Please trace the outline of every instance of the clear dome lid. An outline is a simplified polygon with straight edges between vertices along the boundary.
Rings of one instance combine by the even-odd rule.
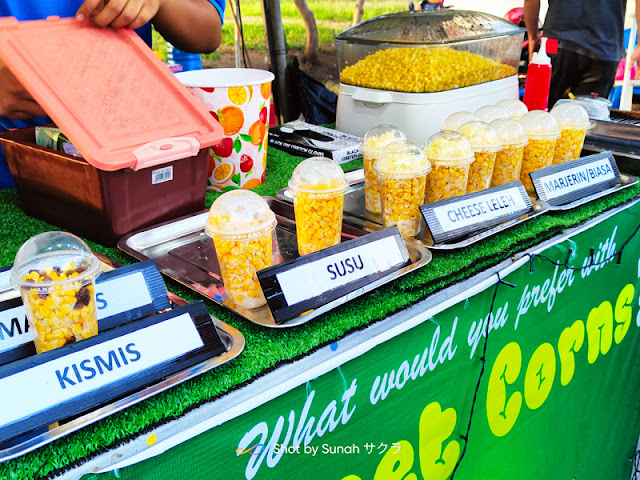
[[[361,152],[366,153],[378,152],[391,143],[402,140],[406,140],[405,134],[393,125],[385,124],[381,124],[368,130],[364,137],[363,141],[360,147]]]
[[[460,10],[444,9],[439,11],[425,12],[397,12],[372,18],[346,30],[335,36],[336,42],[359,43],[388,43],[392,46],[398,45],[433,44],[447,44],[455,42],[464,42],[475,39],[482,39],[499,36],[522,34],[525,30],[497,16],[470,10]]]
[[[240,189],[226,192],[216,199],[211,206],[205,228],[205,232],[210,236],[216,235],[221,236],[237,237],[257,235],[274,229],[277,223],[276,217],[265,200],[257,194],[249,190]]]
[[[589,116],[586,110],[581,106],[575,103],[561,103],[554,106],[550,112],[551,115],[555,118],[561,129],[587,129],[591,128],[591,124],[589,120]]]
[[[443,162],[461,164],[471,164],[475,159],[474,151],[469,141],[460,133],[449,130],[444,131],[438,132],[430,137],[425,145],[424,150],[425,154],[430,161],[439,163]]]
[[[528,143],[528,138],[522,126],[515,120],[508,118],[502,118],[492,121],[490,124],[496,132],[504,147],[521,146],[526,146]]]
[[[520,120],[518,120],[530,140],[549,140],[559,138],[561,134],[559,124],[552,115],[541,110],[533,110],[524,115]]]
[[[10,274],[12,285],[19,287],[36,286],[40,289],[55,288],[69,283],[88,282],[96,278],[101,272],[99,261],[84,241],[73,234],[57,231],[40,233],[31,238],[23,244],[17,253]],[[57,273],[74,272],[79,275],[63,280],[51,280],[46,273],[51,270]],[[31,278],[24,278],[32,271],[38,271],[45,279],[36,284]]]
[[[447,117],[444,122],[442,129],[443,131],[446,130],[457,131],[458,128],[464,124],[471,121],[475,121],[479,120],[477,116],[473,113],[466,111],[461,111],[452,114]]]
[[[507,111],[503,108],[499,106],[495,105],[486,105],[479,108],[475,111],[475,114],[480,121],[484,122],[489,123],[496,119],[503,118],[509,118]]]
[[[410,142],[402,140],[392,143],[384,148],[374,166],[375,171],[379,175],[391,175],[398,178],[410,178],[419,177],[428,174],[431,170],[431,165],[420,147]]]
[[[311,157],[301,162],[294,170],[291,178],[288,183],[288,187],[294,192],[309,193],[320,193],[327,194],[331,193],[337,195],[343,194],[349,189],[349,184],[340,166],[334,161],[328,158],[322,157]]]
[[[476,152],[495,152],[501,150],[503,146],[496,132],[490,124],[480,121],[472,121],[465,124],[458,128],[458,133],[462,134],[470,143],[475,153]]]
[[[510,98],[504,99],[497,102],[496,105],[501,107],[506,110],[506,111],[510,119],[518,120],[528,112],[527,106],[521,101],[517,99]]]

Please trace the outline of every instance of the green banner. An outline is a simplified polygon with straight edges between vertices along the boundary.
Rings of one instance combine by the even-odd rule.
[[[636,358],[640,345],[640,234],[636,233],[640,208],[636,205],[543,251],[492,286],[341,366],[239,417],[186,442],[157,457],[118,471],[118,478],[258,479],[313,478],[342,480],[533,479],[605,479],[629,478],[640,430],[640,363]],[[331,347],[339,354],[340,341]]]

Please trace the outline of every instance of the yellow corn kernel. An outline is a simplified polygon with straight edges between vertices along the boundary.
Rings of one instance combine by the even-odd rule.
[[[561,137],[556,142],[552,164],[557,164],[579,158],[582,150],[586,134],[586,130],[582,129],[561,129]]]
[[[272,238],[271,229],[257,237],[232,241],[222,240],[214,236],[214,243],[227,296],[231,300],[238,305],[247,308],[256,308],[265,304],[266,300],[256,275],[257,271],[272,265]]]
[[[483,190],[489,188],[494,168],[496,157],[496,152],[475,152],[475,161],[470,166],[466,193],[469,193]]]
[[[502,185],[519,179],[522,165],[524,147],[520,146],[509,146],[497,152],[495,165],[491,181],[491,187]]]
[[[321,193],[320,188],[317,194],[308,195],[298,192],[294,196],[294,211],[296,223],[296,231],[299,255],[306,255],[340,243],[341,239],[344,195],[320,197]]]
[[[556,139],[542,139],[530,139],[528,145],[524,147],[522,166],[520,175],[520,179],[527,191],[533,193],[535,190],[529,176],[529,173],[551,165],[553,158],[556,141]]]
[[[437,163],[431,173],[427,176],[427,180],[425,202],[429,203],[465,194],[467,187],[467,182],[469,170],[469,165],[438,165]]]
[[[453,89],[499,79],[516,74],[515,68],[469,52],[456,50],[446,47],[438,48],[391,48],[377,51],[354,64],[343,69],[339,75],[342,83],[377,89],[411,92],[434,92]]]
[[[388,227],[393,225],[397,226],[401,235],[408,237],[416,236],[421,231],[421,215],[419,207],[424,201],[425,195],[426,180],[427,176],[425,175],[417,178],[403,179],[380,177],[380,193],[382,201],[383,218],[384,226]]]
[[[75,308],[78,292],[83,286],[78,282],[71,288],[60,287],[49,289],[49,293],[43,299],[36,293],[38,289],[31,289],[23,292],[23,299],[32,326],[37,334],[34,340],[37,352],[41,353],[65,345],[74,336],[76,340],[97,334],[97,319],[93,302],[93,288],[91,284],[85,286],[90,293],[88,305],[82,305]],[[83,323],[91,325],[85,337],[78,337],[77,331]],[[50,279],[64,279],[62,274],[58,275],[54,269],[50,268],[45,271]],[[36,283],[44,281],[45,277],[37,272],[31,272],[32,277],[37,277]]]
[[[363,156],[363,161],[365,184],[365,209],[373,213],[381,213],[382,209],[380,196],[379,183],[378,177],[374,170],[373,166],[378,158],[366,153]]]

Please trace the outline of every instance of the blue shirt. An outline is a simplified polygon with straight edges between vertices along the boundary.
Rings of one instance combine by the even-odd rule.
[[[19,21],[43,19],[53,15],[61,17],[74,17],[83,0],[0,0],[0,17],[15,16]],[[15,128],[20,128],[51,123],[51,120],[45,117],[39,117],[31,121],[20,121],[0,117],[0,131]],[[0,189],[10,188],[14,186],[4,154],[0,148]],[[135,31],[150,47],[152,40],[152,28],[150,22]],[[209,0],[220,14],[220,19],[224,18],[225,0]]]

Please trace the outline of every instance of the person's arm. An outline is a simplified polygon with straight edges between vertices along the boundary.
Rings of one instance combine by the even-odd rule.
[[[529,42],[528,46],[529,50],[529,60],[531,60],[533,55],[540,43],[538,28],[539,20],[540,0],[524,0],[523,11],[524,9],[524,19],[527,31]],[[640,2],[640,0],[636,0],[636,2]]]
[[[635,61],[639,64],[640,64],[640,45],[636,44],[636,48],[632,54],[631,61],[632,66]],[[636,23],[639,28],[640,28],[640,0],[636,0],[635,3],[635,13]]]
[[[138,28],[151,21],[162,36],[175,47],[186,52],[207,53],[214,51],[221,43],[221,36],[222,20],[218,11],[209,0],[108,0],[105,5],[104,0],[85,0],[76,13],[76,18],[80,21],[90,18],[97,26],[125,27]]]
[[[21,84],[4,64],[0,60],[0,115],[12,119],[19,120],[23,120],[46,114],[39,105],[24,88]]]

